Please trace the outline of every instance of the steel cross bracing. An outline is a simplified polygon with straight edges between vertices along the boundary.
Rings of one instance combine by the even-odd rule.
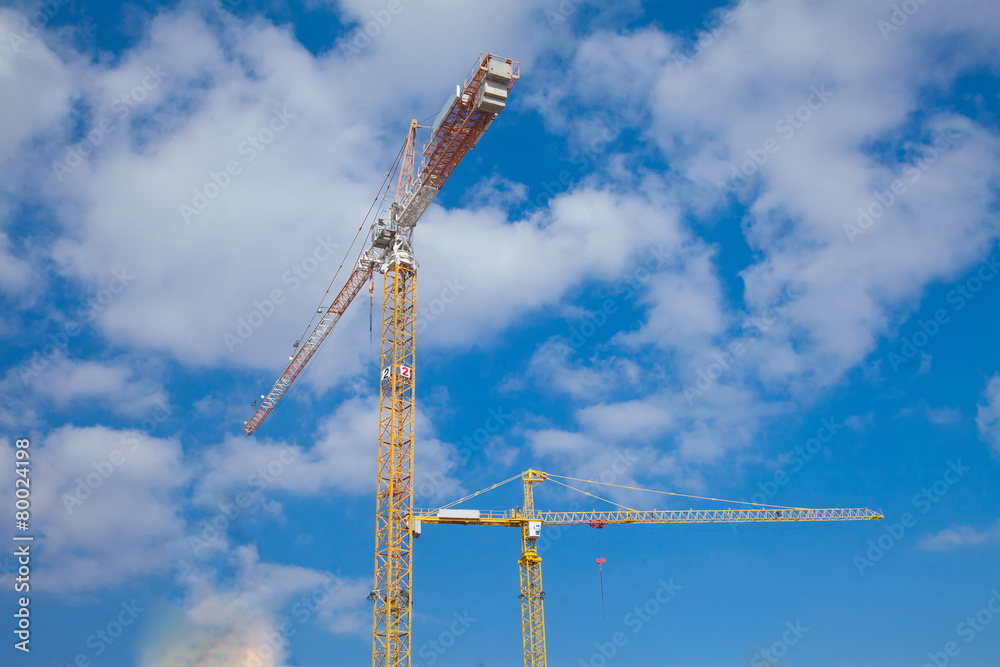
[[[531,534],[529,522],[521,522],[522,553],[519,560],[520,574],[520,593],[524,664],[533,667],[545,664],[546,656],[544,621],[544,591],[542,587],[541,568],[542,557],[537,553],[536,542],[537,535]],[[534,485],[544,481],[545,477],[528,470],[523,479],[524,489],[524,515],[531,516],[535,515],[533,492]]]
[[[481,510],[476,518],[439,516],[436,509],[414,509],[414,519],[429,524],[494,525],[516,527],[529,520],[541,521],[543,525],[588,525],[592,523],[616,524],[723,523],[741,523],[815,521],[873,520],[884,518],[881,513],[865,508],[797,509],[750,509],[733,508],[729,509],[649,510],[575,511],[535,511],[531,514],[515,510],[499,511]]]
[[[382,224],[373,236],[373,248],[392,240],[392,251],[384,254],[377,270],[384,274],[382,369],[380,388],[380,432],[378,458],[375,585],[369,597],[374,601],[373,622],[373,666],[404,667],[410,664],[412,587],[412,487],[414,394],[416,264],[413,258],[412,235],[414,226],[461,159],[472,148],[504,105],[506,94],[517,80],[511,76],[518,67],[514,62],[481,53],[472,81],[446,107],[432,129],[418,180],[414,182],[413,158],[417,123],[411,121],[395,204],[388,225]],[[377,263],[376,258],[368,256],[367,261]],[[483,98],[487,87],[491,95]]]
[[[418,176],[413,164],[417,121],[412,121],[407,137],[396,196],[386,228],[392,231],[405,230],[408,244],[414,226],[467,152],[473,148],[503,107],[506,95],[518,80],[520,73],[519,62],[482,52],[458,93],[451,96],[434,127],[423,152],[423,159]],[[272,411],[305,367],[346,309],[377,269],[381,274],[386,271],[387,246],[393,239],[373,235],[369,245],[362,253],[348,281],[307,339],[302,343],[284,371],[243,428],[245,434],[252,435]],[[481,92],[489,87],[491,93],[484,98]]]
[[[409,664],[411,639],[410,626],[412,579],[412,536],[408,528],[412,511],[413,434],[414,418],[414,364],[415,272],[411,256],[404,251],[397,251],[385,275],[383,295],[383,340],[380,389],[375,575],[373,625],[373,665],[395,667]]]
[[[481,53],[479,59],[470,71],[461,94],[453,102],[440,124],[445,131],[436,133],[426,145],[423,152],[424,160],[421,170],[422,181],[438,188],[443,186],[467,151],[472,149],[491,124],[497,114],[477,102],[477,96],[485,79],[494,76],[504,81],[508,92],[520,77],[519,65],[516,61],[500,59],[490,54]]]
[[[348,306],[372,276],[372,266],[358,266],[352,273],[347,282],[309,336],[300,346],[287,367],[250,419],[244,426],[244,434],[252,435],[259,425],[273,409],[292,383],[305,367]]]
[[[524,486],[524,505],[516,509],[504,511],[457,510],[450,509],[457,501],[445,509],[413,509],[411,529],[416,536],[421,533],[423,524],[447,524],[516,527],[521,531],[520,587],[523,663],[526,667],[543,667],[547,664],[544,621],[544,594],[541,575],[541,558],[535,546],[543,525],[587,525],[600,528],[613,524],[668,524],[812,522],[817,521],[876,520],[883,518],[882,513],[865,508],[833,508],[819,509],[769,506],[748,508],[668,510],[638,510],[626,508],[610,511],[539,511],[535,509],[534,486],[550,478],[548,473],[528,469],[521,475]],[[467,500],[483,492],[478,492],[462,500]]]
[[[400,202],[402,211],[397,223],[404,226],[413,225],[426,209],[468,151],[474,147],[502,108],[507,94],[520,77],[519,63],[510,59],[504,59],[488,53],[482,53],[462,86],[444,107],[432,129],[432,135],[424,148],[421,168],[412,188]],[[492,102],[483,103],[481,91],[491,82],[503,86],[503,90],[494,89]]]

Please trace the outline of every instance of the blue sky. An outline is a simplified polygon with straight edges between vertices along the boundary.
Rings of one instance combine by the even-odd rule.
[[[883,522],[758,526],[631,526],[545,530],[543,545],[549,660],[551,665],[995,665],[1000,647],[1000,520],[996,487],[1000,449],[1000,354],[997,337],[1000,140],[1000,15],[992,2],[747,0],[735,3],[507,2],[501,11],[411,0],[280,3],[7,3],[0,11],[0,215],[1,459],[13,471],[16,439],[30,437],[32,457],[32,653],[1,647],[5,665],[361,665],[369,659],[377,400],[366,299],[359,297],[287,399],[252,439],[240,434],[252,401],[271,387],[335,272],[413,119],[431,118],[483,50],[518,59],[523,72],[506,108],[423,217],[415,235],[419,272],[417,504],[432,508],[531,467],[571,476],[702,496],[808,507],[869,507],[885,513]],[[415,545],[413,665],[516,665],[521,653],[515,531],[431,525]],[[616,490],[617,503],[668,508],[717,505]],[[516,484],[477,498],[472,507],[504,509],[519,505]],[[580,501],[555,484],[542,484],[536,503],[556,510]],[[12,556],[1,557],[4,614],[16,610]],[[605,557],[603,617],[595,557]],[[0,507],[14,509],[14,485],[4,483]]]

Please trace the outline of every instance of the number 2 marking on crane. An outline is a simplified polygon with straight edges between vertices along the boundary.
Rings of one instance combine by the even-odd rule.
[[[411,378],[411,367],[401,365],[399,367],[400,371],[400,375],[405,378]]]

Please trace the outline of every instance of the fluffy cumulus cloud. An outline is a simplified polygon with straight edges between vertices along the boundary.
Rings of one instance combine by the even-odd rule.
[[[72,67],[52,51],[39,33],[45,29],[21,13],[8,8],[0,8],[0,28],[5,36],[0,48],[0,87],[4,92],[1,103],[5,121],[4,132],[0,134],[0,155],[4,161],[24,150],[24,142],[60,120],[69,110],[74,85]]]
[[[145,667],[163,667],[180,664],[232,666],[288,664],[290,639],[307,622],[317,622],[334,633],[359,633],[370,619],[364,604],[365,586],[356,581],[345,579],[336,574],[294,566],[262,563],[254,546],[243,546],[234,550],[230,562],[232,573],[227,575],[205,568],[191,568],[182,573],[180,582],[186,591],[188,611],[182,614],[169,608],[158,616],[142,649],[141,664]]]
[[[346,400],[329,416],[320,423],[312,446],[306,447],[261,439],[248,440],[242,437],[231,437],[204,452],[194,496],[195,502],[207,508],[230,502],[238,495],[282,492],[310,496],[333,491],[350,495],[374,493],[376,479],[378,406],[377,397],[369,396]],[[458,480],[451,474],[457,467],[455,446],[435,438],[432,418],[426,411],[418,411],[415,420],[419,430],[420,446],[415,453],[415,469],[414,490],[420,490],[423,498],[433,500],[453,495],[462,489]]]
[[[155,413],[162,416],[171,412],[164,391],[152,378],[155,374],[146,369],[140,370],[127,361],[105,362],[70,359],[60,353],[33,367],[29,364],[9,372],[7,377],[0,385],[0,389],[7,398],[8,411],[23,406],[49,406],[57,410],[94,405],[137,420],[149,418]]]
[[[0,270],[0,287],[5,293],[12,294],[18,293],[26,289],[29,284],[31,276],[29,263],[23,259],[15,256],[11,253],[9,237],[5,234],[0,234]],[[0,210],[0,220],[4,214]]]
[[[94,427],[65,426],[33,439],[29,450],[32,463],[31,523],[43,550],[37,583],[41,589],[69,593],[118,588],[145,575],[173,575],[185,593],[181,609],[165,603],[171,612],[148,643],[147,665],[165,665],[183,654],[219,659],[219,664],[245,665],[249,650],[287,656],[289,629],[313,621],[336,633],[359,633],[369,615],[358,608],[367,590],[360,580],[305,568],[261,562],[253,545],[236,546],[226,535],[225,528],[206,536],[198,511],[187,513],[190,483],[197,478],[205,485],[216,481],[203,462],[186,460],[178,440],[150,437],[143,432]],[[266,510],[272,495],[293,483],[253,489],[265,495],[261,507]],[[3,462],[13,468],[15,442],[0,442]],[[0,490],[0,500],[13,506],[13,489]],[[267,471],[268,458],[250,455],[251,464],[259,460]],[[261,664],[271,664],[267,655]]]
[[[49,432],[29,448],[32,465],[31,523],[42,539],[43,571],[37,581],[42,588],[64,592],[119,587],[127,578],[170,572],[185,545],[186,524],[183,514],[183,498],[190,474],[178,440],[150,437],[141,431],[120,431],[100,426],[82,428],[68,425]],[[5,463],[14,468],[14,442],[6,442],[2,452]],[[3,500],[13,507],[13,489],[5,489]]]
[[[979,258],[981,246],[997,236],[990,208],[998,144],[991,132],[948,112],[922,108],[921,92],[929,86],[945,91],[954,79],[989,56],[998,25],[993,21],[979,22],[971,3],[965,20],[950,12],[943,22],[927,8],[888,42],[878,33],[871,3],[749,2],[736,21],[684,68],[667,67],[655,86],[650,107],[655,118],[649,133],[681,164],[686,176],[722,201],[732,196],[749,206],[742,233],[761,258],[743,271],[745,308],[762,308],[787,289],[794,297],[784,312],[784,332],[765,343],[767,357],[777,357],[777,364],[758,360],[763,380],[827,385],[861,360],[888,329],[892,310],[913,303],[926,283],[951,276]],[[958,34],[970,34],[970,50],[933,67],[924,45]],[[903,160],[889,160],[871,148],[874,142],[885,142],[901,151]],[[859,209],[877,211],[886,210],[858,227]],[[910,119],[919,109],[928,119],[915,127]],[[907,191],[894,195],[890,186],[900,178]],[[939,223],[959,215],[959,227]]]
[[[150,667],[181,659],[280,664],[289,658],[285,628],[301,599],[312,600],[305,615],[335,632],[356,632],[367,620],[354,603],[366,593],[360,583],[315,570],[261,561],[254,547],[219,538],[206,550],[191,550],[191,537],[205,538],[197,520],[243,492],[261,492],[259,510],[281,515],[276,495],[369,494],[374,481],[377,398],[363,393],[343,401],[303,442],[228,437],[187,450],[173,435],[71,424],[45,430],[38,414],[82,404],[97,406],[112,418],[140,421],[169,403],[163,374],[134,360],[160,359],[185,371],[273,370],[284,363],[301,331],[297,317],[318,305],[354,234],[402,140],[408,115],[432,115],[482,46],[532,63],[561,62],[523,90],[523,104],[601,169],[534,201],[516,174],[485,173],[460,207],[430,206],[415,234],[421,265],[418,311],[422,350],[488,349],[529,317],[565,315],[571,332],[541,341],[521,367],[505,374],[508,389],[534,385],[571,405],[569,425],[538,417],[516,428],[530,454],[571,474],[625,484],[645,478],[698,489],[707,468],[752,445],[763,422],[813,400],[865,361],[881,339],[893,337],[928,285],[955,277],[979,261],[998,236],[995,207],[1000,137],[974,118],[926,101],[947,96],[958,79],[995,56],[1000,19],[991,0],[920,3],[918,11],[892,24],[892,2],[745,0],[730,6],[694,44],[656,27],[613,31],[600,24],[575,41],[567,30],[579,16],[551,25],[535,3],[517,0],[484,22],[474,6],[404,7],[366,40],[362,28],[383,5],[357,0],[336,5],[349,31],[329,51],[313,56],[286,27],[185,5],[152,18],[135,45],[111,60],[74,51],[71,35],[45,31],[23,43],[0,42],[0,291],[24,303],[70,285],[96,306],[67,318],[122,352],[97,360],[56,353],[5,377],[0,392],[21,397],[0,415],[8,425],[15,409],[45,434],[36,468],[35,522],[46,541],[44,586],[68,592],[119,585],[122,578],[169,573],[184,559],[185,614],[165,621],[143,659]],[[428,501],[459,494],[456,446],[437,435],[435,411],[421,407],[415,488]],[[362,370],[368,344],[364,308],[354,307],[338,325],[338,353],[320,355],[306,381],[318,394]],[[1000,452],[1000,378],[991,379],[976,418],[982,437]],[[995,539],[996,530],[961,526],[925,539],[925,548],[942,549]],[[22,203],[42,208],[47,232],[26,245],[13,232]],[[230,403],[211,395],[195,406],[195,415],[232,417]],[[746,244],[735,271],[713,239],[726,236]],[[20,30],[21,14],[0,8],[0,34]],[[598,284],[610,302],[578,307],[576,298]],[[601,327],[622,310],[639,317],[619,333]],[[26,325],[2,316],[0,336],[26,335]],[[928,411],[932,421],[950,423],[948,411]],[[424,66],[415,77],[412,56],[419,49]]]
[[[994,131],[944,105],[927,104],[928,92],[946,96],[956,80],[993,59],[1000,21],[987,2],[969,0],[948,8],[919,4],[917,12],[892,19],[892,3],[775,1],[739,3],[721,12],[694,44],[653,28],[615,32],[598,30],[577,46],[570,70],[534,101],[556,128],[576,110],[607,116],[606,100],[632,117],[639,132],[670,162],[671,173],[660,185],[693,214],[709,222],[732,207],[745,211],[740,232],[754,255],[736,277],[741,284],[734,297],[711,252],[691,253],[653,276],[641,297],[647,309],[643,325],[619,340],[661,347],[677,381],[663,381],[646,399],[666,414],[682,407],[707,413],[694,421],[660,420],[660,437],[673,431],[682,459],[706,460],[753,440],[723,436],[727,429],[753,428],[753,417],[808,402],[864,361],[883,337],[895,337],[901,314],[913,310],[928,283],[952,280],[985,257],[1000,233],[994,212],[1000,141]],[[569,396],[587,394],[588,375],[606,367],[606,360],[569,358],[564,367],[581,379]],[[593,438],[601,427],[590,417],[579,421],[580,432]],[[968,45],[959,52],[936,47],[954,38]],[[552,365],[552,353],[543,349],[534,363]],[[987,406],[980,427],[990,432]],[[687,402],[674,401],[671,395],[683,392]]]
[[[482,26],[475,36],[456,30],[460,44],[419,44],[425,57],[440,56],[434,75],[413,77],[406,68],[387,66],[415,48],[419,24],[432,20],[436,31],[469,19],[470,8],[415,12],[407,6],[405,19],[394,20],[357,58],[347,59],[342,48],[314,58],[287,31],[258,20],[244,23],[224,13],[222,28],[192,10],[165,13],[151,20],[146,37],[112,65],[92,64],[73,54],[61,59],[41,36],[3,61],[10,94],[3,97],[12,120],[3,136],[10,154],[31,138],[35,149],[5,163],[12,194],[19,186],[47,199],[64,233],[45,252],[63,275],[96,291],[124,266],[136,279],[97,320],[100,331],[117,343],[164,351],[187,363],[226,363],[273,367],[275,342],[290,343],[299,332],[282,324],[286,314],[314,307],[379,185],[405,131],[397,108],[438,109],[444,93],[471,65],[458,56],[478,52],[472,41],[532,58],[537,21],[522,21],[532,29],[511,29],[535,9],[527,2],[510,4],[499,19]],[[345,22],[370,20],[368,5],[343,5]],[[13,264],[5,265],[2,284],[16,290],[21,285]],[[22,17],[4,9],[4,24],[13,29]]]
[[[968,547],[976,546],[1000,540],[1000,521],[983,529],[977,529],[969,525],[962,525],[946,529],[922,539],[919,544],[920,548],[933,551],[948,551]]]
[[[587,182],[571,192],[554,197],[547,209],[538,210],[510,225],[505,210],[495,207],[450,211],[430,211],[414,235],[427,268],[421,275],[421,293],[433,298],[459,280],[466,288],[435,322],[428,322],[426,339],[432,345],[468,346],[501,332],[527,314],[557,303],[584,280],[615,282],[625,277],[636,256],[655,251],[668,253],[681,245],[687,236],[680,227],[677,205],[652,183],[630,183],[635,189],[625,190]]]

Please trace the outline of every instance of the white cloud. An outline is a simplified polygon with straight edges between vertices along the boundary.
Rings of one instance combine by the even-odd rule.
[[[257,438],[229,437],[218,445],[205,450],[202,457],[202,472],[196,486],[195,500],[199,505],[213,507],[220,502],[230,502],[233,495],[261,490],[267,493],[278,490],[301,495],[313,495],[334,490],[347,494],[374,493],[376,481],[378,405],[376,396],[364,396],[343,401],[332,414],[319,424],[314,442],[309,448]],[[415,421],[420,445],[415,452],[415,473],[414,488],[432,489],[423,495],[432,500],[460,492],[462,487],[451,473],[455,470],[455,446],[435,438],[433,421],[426,411],[418,410]]]
[[[694,246],[686,249],[686,257],[680,258],[671,266],[657,271],[648,281],[646,290],[640,294],[640,302],[648,306],[646,320],[640,329],[625,336],[623,340],[626,344],[637,346],[650,344],[669,349],[678,349],[689,354],[703,351],[706,344],[721,334],[728,325],[727,318],[723,311],[725,306],[712,252],[709,248]]]
[[[704,142],[690,142],[691,158],[680,152],[688,176],[710,188],[725,176],[727,164],[739,165],[771,136],[777,136],[775,122],[803,105],[813,85],[826,84],[834,95],[770,159],[759,175],[759,194],[744,193],[752,213],[745,226],[746,238],[762,258],[744,271],[748,301],[765,298],[790,285],[798,297],[788,313],[800,343],[799,361],[782,378],[830,384],[872,349],[878,335],[886,332],[891,311],[913,303],[921,285],[952,275],[975,259],[977,244],[997,234],[986,221],[987,181],[983,165],[996,165],[997,139],[960,119],[932,118],[925,130],[951,125],[976,137],[941,157],[892,212],[900,222],[885,220],[851,246],[842,227],[857,218],[856,209],[899,174],[897,169],[886,169],[859,149],[866,141],[883,136],[898,137],[907,114],[917,105],[919,63],[901,69],[900,58],[912,62],[920,42],[884,46],[877,32],[859,34],[853,48],[842,48],[841,31],[866,20],[871,7],[866,2],[818,6],[795,3],[753,5],[742,14],[740,22],[689,68],[680,73],[668,69],[662,78],[652,107],[658,118],[654,136],[670,150],[674,138],[685,134],[712,137]],[[947,209],[953,216],[956,205],[965,210],[963,229],[938,224]],[[935,70],[940,82],[961,70],[963,62]],[[709,154],[724,157],[712,168],[705,167]],[[982,26],[978,38],[990,33],[988,26]]]
[[[143,667],[164,667],[177,664],[209,664],[236,667],[249,664],[284,665],[290,657],[289,640],[304,624],[317,622],[332,632],[359,634],[371,615],[364,607],[367,588],[363,583],[334,574],[296,566],[260,562],[257,550],[252,546],[237,547],[231,556],[233,575],[227,577],[209,568],[191,568],[181,574],[180,582],[186,591],[185,613],[160,614],[141,650]]]
[[[404,134],[399,108],[437,110],[451,85],[461,80],[483,43],[531,62],[543,31],[533,2],[508,2],[502,15],[482,25],[476,7],[405,8],[360,55],[346,62],[339,47],[315,58],[285,30],[260,21],[245,23],[228,15],[220,32],[190,11],[168,12],[150,21],[147,38],[111,66],[61,62],[38,38],[31,42],[48,69],[38,71],[27,57],[7,60],[12,87],[28,80],[52,99],[50,113],[23,113],[34,125],[3,136],[14,146],[43,128],[50,136],[46,157],[17,166],[52,203],[65,233],[49,251],[66,276],[93,285],[113,267],[127,266],[138,273],[136,282],[98,321],[101,331],[116,343],[165,351],[186,363],[232,363],[271,368],[299,331],[345,249]],[[54,137],[69,141],[69,102],[78,96],[84,127],[112,126],[79,166],[57,178],[50,167],[54,159],[65,163],[69,154]],[[229,352],[221,338],[276,290],[287,299],[248,342]],[[325,259],[306,283],[296,282],[291,272],[317,251],[317,238],[346,245],[334,251],[318,250]],[[421,26],[437,32],[466,20],[481,25],[475,34],[455,29],[446,45],[420,40]],[[418,44],[423,58],[437,64],[427,76],[415,77],[399,65]],[[186,225],[178,206],[194,206],[195,189],[213,194],[222,190]],[[346,19],[371,20],[369,5],[341,6]],[[287,109],[288,126],[264,139],[275,113]],[[258,133],[267,144],[259,151],[241,142]],[[33,97],[18,93],[3,97],[26,105]],[[238,162],[239,175],[224,174],[229,161]],[[347,333],[349,342],[361,339],[360,325]],[[6,20],[16,23],[20,17],[5,11]]]
[[[1000,374],[995,374],[989,382],[983,394],[983,402],[978,407],[976,421],[980,435],[996,452],[1000,453]]]
[[[71,69],[49,50],[43,37],[38,35],[23,40],[23,15],[9,8],[0,8],[0,31],[5,37],[0,44],[0,114],[4,119],[4,128],[0,135],[0,164],[18,152],[23,142],[57,121],[67,112],[73,84]]]
[[[921,352],[921,360],[919,368],[918,367],[917,375],[922,375],[927,374],[930,370],[932,365],[932,361],[933,357],[927,353]]]
[[[533,454],[560,466],[560,472],[573,471],[566,474],[598,474],[607,468],[618,450],[627,451],[640,457],[640,463],[631,468],[628,474],[637,477],[664,477],[688,488],[699,488],[703,482],[699,467],[716,463],[728,452],[748,446],[752,441],[751,436],[762,420],[788,410],[788,406],[779,403],[761,405],[749,390],[720,386],[707,393],[702,401],[690,404],[683,395],[673,392],[649,395],[642,399],[593,405],[580,408],[576,414],[578,430],[551,427],[527,429],[526,435]]]
[[[101,426],[82,428],[66,425],[34,440],[31,446],[32,507],[31,522],[41,546],[39,587],[61,593],[118,586],[130,578],[169,572],[176,565],[176,554],[184,548],[185,523],[182,514],[183,493],[191,473],[183,462],[181,444],[175,440],[148,437],[138,431],[118,431]],[[1,451],[6,464],[13,470],[13,442],[6,442]],[[13,507],[13,488],[4,487],[0,500]]]
[[[812,86],[826,84],[833,96],[771,157],[760,173],[759,193],[744,192],[751,210],[744,233],[761,258],[743,272],[748,303],[758,304],[790,285],[799,297],[790,314],[805,349],[792,357],[803,357],[783,378],[805,376],[828,384],[863,357],[886,330],[890,308],[911,304],[924,283],[951,275],[974,260],[977,243],[996,235],[996,229],[985,222],[989,195],[988,181],[997,157],[997,139],[960,118],[932,117],[925,129],[951,125],[969,136],[963,146],[944,154],[893,212],[901,216],[899,223],[884,221],[852,247],[844,235],[843,224],[857,218],[856,209],[896,175],[859,149],[874,137],[898,138],[922,84],[944,85],[973,60],[985,55],[997,26],[989,21],[976,25],[957,25],[978,12],[951,12],[944,23],[932,20],[929,13],[908,25],[906,41],[886,46],[873,23],[870,4],[857,2],[818,6],[801,2],[752,3],[686,68],[663,65],[670,60],[665,50],[634,50],[635,44],[651,40],[647,32],[619,35],[597,34],[580,48],[567,88],[586,82],[617,100],[636,93],[635,77],[599,76],[602,70],[591,67],[590,42],[596,42],[605,59],[623,63],[603,68],[615,72],[627,66],[658,73],[648,108],[655,118],[649,134],[710,200],[724,198],[714,185],[770,137],[779,135],[774,124],[806,102]],[[922,68],[922,39],[967,29],[974,31],[969,51],[942,66]],[[937,224],[946,208],[953,217],[956,205],[965,211],[963,228]],[[843,48],[843,34],[852,34],[852,48]],[[871,23],[871,32],[856,28]]]
[[[519,204],[528,198],[528,187],[524,184],[498,174],[494,174],[477,183],[464,195],[463,199],[470,208],[477,208],[488,207],[504,209],[510,206]]]
[[[556,338],[541,345],[532,356],[527,370],[528,376],[547,391],[557,391],[578,399],[585,398],[595,399],[614,391],[624,385],[630,385],[639,380],[640,371],[636,364],[626,358],[615,358],[595,363],[573,362],[573,348],[563,340]]]
[[[475,211],[431,209],[414,235],[424,263],[419,293],[431,299],[455,277],[469,286],[428,328],[421,344],[452,347],[489,344],[511,324],[530,313],[556,304],[585,278],[611,282],[623,279],[635,258],[661,246],[667,253],[679,246],[684,238],[675,205],[655,190],[640,182],[638,192],[623,193],[591,183],[552,199],[550,209],[528,214],[528,218],[509,224],[503,211],[489,208]]]
[[[0,231],[0,289],[8,293],[22,293],[30,283],[32,276],[30,263],[14,255],[11,251],[9,237]],[[4,216],[0,209],[0,224],[2,224]]]
[[[629,438],[642,437],[648,434],[659,434],[669,429],[675,424],[677,416],[663,406],[647,401],[630,401],[613,404],[596,404],[581,409],[577,415],[581,424],[602,438],[618,441]]]
[[[11,370],[0,386],[0,391],[7,395],[8,406],[37,401],[49,404],[58,409],[64,409],[70,406],[81,407],[89,403],[101,405],[115,413],[136,418],[145,418],[156,410],[170,412],[166,396],[161,387],[152,380],[148,371],[144,373],[125,362],[108,362],[77,360],[58,354],[45,362],[38,372],[27,366]]]
[[[922,539],[918,544],[920,548],[933,551],[949,551],[967,547],[976,546],[1000,540],[1000,520],[992,525],[982,530],[976,529],[969,525],[961,525],[946,529]]]
[[[844,424],[848,427],[860,433],[864,433],[868,427],[875,423],[875,415],[874,411],[870,411],[863,415],[853,415],[848,417],[844,420]]]
[[[255,648],[287,620],[295,625],[314,621],[335,633],[360,633],[370,617],[361,610],[367,583],[300,567],[259,562],[254,545],[233,547],[226,539],[214,540],[211,549],[191,552],[190,536],[204,537],[200,525],[188,525],[184,515],[190,481],[211,475],[185,461],[179,441],[145,436],[142,432],[113,430],[102,426],[83,428],[64,426],[32,440],[32,532],[42,540],[38,587],[64,594],[100,589],[113,589],[147,575],[175,575],[186,593],[185,618],[153,632],[160,637],[147,643],[147,664],[158,665],[178,653]],[[13,469],[14,443],[0,440],[0,458]],[[224,566],[228,559],[238,572],[232,579],[208,566],[213,562]],[[0,501],[13,506],[12,488],[0,489]],[[230,461],[242,461],[243,452]]]
[[[739,273],[743,293],[724,289],[718,259],[708,252],[678,259],[679,271],[660,271],[641,296],[648,308],[644,325],[624,338],[661,346],[674,371],[651,383],[645,400],[667,406],[684,404],[665,398],[696,379],[732,341],[746,348],[695,402],[699,416],[677,421],[679,432],[661,444],[693,462],[711,462],[746,443],[738,428],[753,436],[756,420],[814,400],[859,365],[917,304],[927,285],[953,279],[978,262],[1000,233],[991,207],[1000,163],[1000,137],[971,119],[926,106],[928,90],[947,96],[955,79],[993,57],[1000,19],[987,2],[970,0],[948,8],[924,7],[903,29],[884,41],[876,23],[880,9],[860,0],[821,4],[791,0],[748,3],[693,59],[676,64],[686,50],[673,36],[651,28],[630,32],[595,31],[578,46],[571,66],[550,82],[554,89],[534,102],[555,128],[567,119],[566,109],[606,115],[610,108],[628,108],[643,135],[660,148],[672,171],[661,182],[663,198],[679,200],[709,225],[734,198],[747,208],[741,231],[753,255]],[[850,239],[844,230],[898,178],[906,188],[864,234]],[[732,331],[763,312],[784,293],[791,295],[768,330],[754,339]],[[960,36],[969,48],[945,57],[927,45]],[[580,379],[602,367],[603,358],[564,362]],[[746,163],[752,167],[749,185],[718,188]],[[604,403],[603,395],[578,392],[583,403]],[[878,141],[892,147],[887,152],[871,149]],[[903,159],[886,156],[898,148]],[[938,420],[954,416],[935,412]]]
[[[925,407],[928,420],[932,423],[938,425],[946,425],[958,423],[961,419],[961,413],[957,409],[948,407],[934,408],[927,406]]]

